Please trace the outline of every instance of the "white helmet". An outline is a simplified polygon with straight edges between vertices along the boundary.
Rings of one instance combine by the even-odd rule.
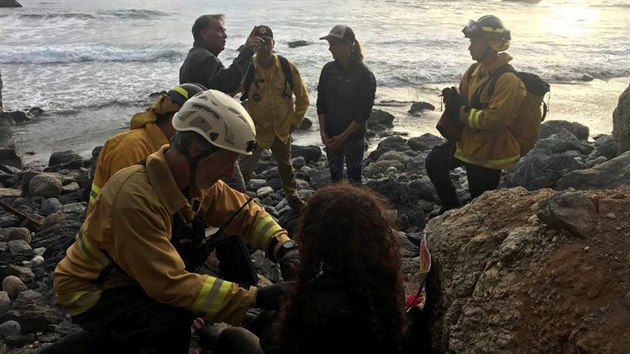
[[[193,131],[199,134],[212,144],[220,148],[245,155],[251,155],[256,146],[255,137],[256,131],[251,117],[242,105],[235,99],[222,92],[211,89],[198,94],[187,100],[173,118],[172,125],[177,131]]]

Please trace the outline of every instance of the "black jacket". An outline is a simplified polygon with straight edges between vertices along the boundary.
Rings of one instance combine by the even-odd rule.
[[[366,65],[356,60],[347,68],[342,67],[336,60],[326,64],[323,68],[319,80],[318,87],[317,110],[318,114],[325,114],[326,126],[326,133],[330,138],[340,134],[354,121],[362,125],[348,139],[355,139],[364,138],[366,130],[366,123],[370,115],[375,98],[376,84],[375,77]]]
[[[203,85],[209,89],[215,89],[226,93],[230,93],[238,91],[243,77],[252,60],[254,53],[251,49],[243,48],[237,57],[229,68],[225,68],[221,61],[207,49],[198,43],[194,43],[193,47],[189,52],[185,60],[180,68],[179,79],[180,83],[198,83]]]

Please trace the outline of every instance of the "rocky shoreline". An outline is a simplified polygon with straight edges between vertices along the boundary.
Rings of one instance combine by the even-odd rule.
[[[430,331],[434,350],[446,352],[488,352],[523,351],[546,352],[615,352],[630,347],[630,340],[622,329],[630,329],[630,261],[630,217],[630,151],[628,143],[630,128],[630,88],[621,96],[619,106],[613,115],[615,126],[613,134],[589,137],[588,127],[565,121],[549,121],[542,124],[539,143],[514,169],[504,174],[500,190],[487,193],[460,209],[450,211],[426,224],[426,214],[438,206],[439,200],[425,172],[424,161],[431,148],[443,139],[429,134],[408,138],[391,132],[394,117],[383,111],[375,110],[369,122],[372,137],[383,139],[365,160],[364,183],[389,199],[398,214],[404,271],[411,293],[418,274],[419,240],[426,234],[435,266],[427,282],[427,308],[432,319]],[[95,159],[84,160],[74,151],[54,152],[45,168],[24,167],[14,147],[0,148],[0,310],[0,352],[31,353],[44,343],[51,342],[77,329],[56,303],[51,286],[51,272],[73,240],[82,222],[89,183],[88,174]],[[247,189],[292,233],[297,223],[297,216],[284,198],[274,160],[266,153]],[[325,156],[319,146],[294,146],[292,151],[300,195],[305,198],[330,180]],[[261,274],[271,281],[277,280],[277,268],[258,253],[253,256]],[[593,281],[578,289],[571,286],[572,274],[585,275],[584,264],[593,266],[587,270]],[[463,169],[456,169],[453,174],[460,197],[465,200],[466,177]],[[554,309],[553,304],[569,298],[582,316],[576,316],[571,307]],[[547,319],[542,332],[536,332],[536,317]],[[614,282],[609,289],[605,280]]]

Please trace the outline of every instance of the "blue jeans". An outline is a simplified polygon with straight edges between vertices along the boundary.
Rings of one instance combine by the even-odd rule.
[[[362,163],[366,144],[364,138],[345,141],[340,150],[334,151],[326,150],[331,176],[331,182],[337,182],[343,180],[344,164],[344,159],[347,169],[347,177],[349,181],[359,184],[362,184]]]

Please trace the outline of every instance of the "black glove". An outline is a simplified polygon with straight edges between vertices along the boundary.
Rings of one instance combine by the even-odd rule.
[[[282,299],[285,293],[287,293],[293,285],[294,282],[279,282],[272,285],[258,288],[256,296],[256,307],[262,309],[275,311],[278,310]]]
[[[286,251],[281,254],[278,262],[280,266],[281,273],[284,280],[293,280],[297,275],[298,270],[300,263],[300,254],[298,249],[294,248]]]
[[[451,87],[450,89],[443,89],[445,107],[445,111],[449,119],[455,122],[459,122],[459,113],[461,108],[464,104],[464,100],[455,87]]]

